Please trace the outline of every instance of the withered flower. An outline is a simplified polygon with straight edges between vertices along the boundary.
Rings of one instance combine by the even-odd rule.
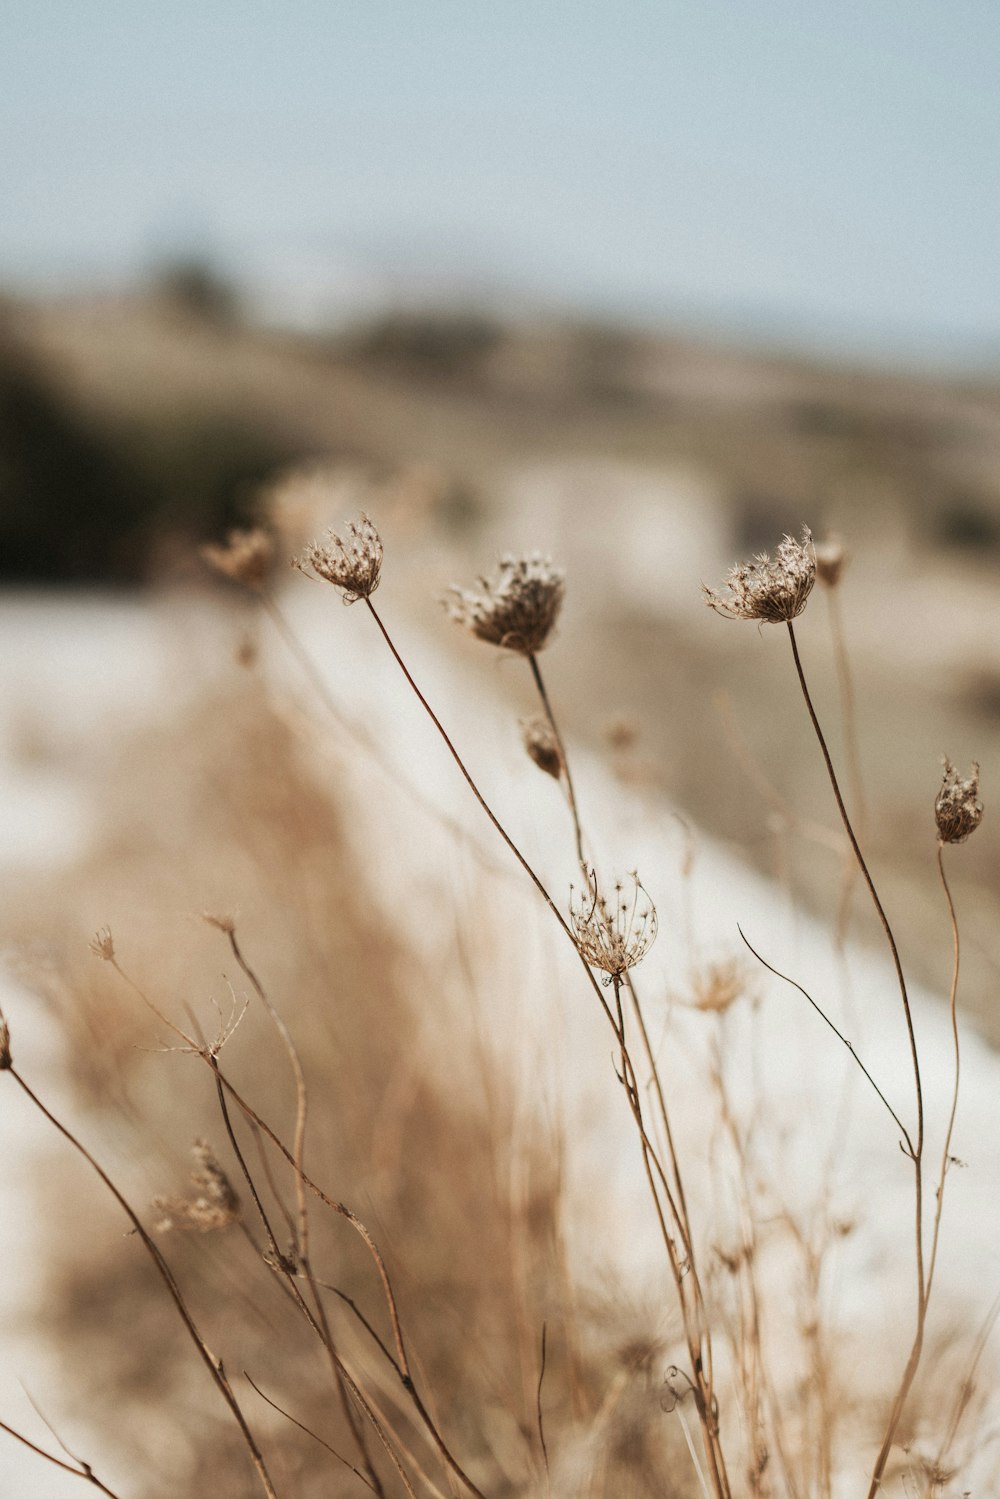
[[[362,512],[358,520],[349,523],[347,540],[330,530],[327,534],[330,540],[326,543],[313,542],[300,556],[293,559],[293,566],[307,575],[310,568],[317,577],[332,583],[342,590],[345,603],[349,604],[371,596],[378,587],[383,556],[383,546],[376,528],[368,516]]]
[[[91,940],[89,946],[92,953],[104,961],[111,962],[115,956],[113,938],[110,928],[106,926],[97,932]]]
[[[787,534],[778,546],[774,559],[765,553],[733,568],[720,591],[703,585],[706,604],[727,618],[753,620],[772,623],[789,623],[802,612],[816,579],[817,561],[809,528],[804,528],[801,544]]]
[[[559,745],[549,720],[542,714],[521,721],[522,742],[529,757],[544,773],[556,779],[562,775],[563,763]]]
[[[571,890],[570,923],[578,949],[588,964],[603,971],[607,976],[605,983],[620,979],[625,972],[639,963],[655,939],[658,928],[656,909],[634,871],[630,876],[632,891],[627,893],[624,881],[616,881],[610,900],[600,892],[595,870],[587,870],[587,888],[580,892]]]
[[[2,1011],[0,1011],[0,1071],[9,1069],[13,1066],[9,1025]]]
[[[274,541],[270,534],[261,528],[257,527],[249,530],[231,530],[224,545],[207,545],[201,548],[201,556],[213,569],[222,575],[251,588],[260,589],[266,582],[274,560]]]
[[[935,803],[935,815],[940,843],[963,843],[981,823],[984,809],[979,797],[980,766],[973,761],[971,776],[963,779],[947,757],[943,757],[943,781]]]
[[[526,655],[533,655],[546,646],[561,608],[565,592],[565,575],[537,553],[529,558],[502,557],[493,579],[479,578],[479,590],[452,588],[445,603],[451,617],[480,640]]]
[[[161,1216],[156,1226],[161,1233],[176,1227],[202,1233],[214,1231],[228,1226],[239,1219],[241,1212],[240,1200],[208,1143],[198,1139],[192,1148],[195,1166],[191,1173],[195,1196],[188,1198],[153,1198],[153,1207]]]

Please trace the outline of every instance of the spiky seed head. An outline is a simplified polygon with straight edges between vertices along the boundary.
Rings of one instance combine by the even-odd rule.
[[[383,555],[383,546],[375,525],[364,512],[358,519],[349,523],[345,539],[331,530],[327,532],[328,542],[314,542],[299,556],[293,559],[293,566],[304,573],[310,573],[341,588],[346,605],[369,597],[378,589]]]
[[[587,869],[587,886],[582,892],[571,888],[570,907],[570,924],[579,951],[589,965],[606,973],[605,985],[620,979],[624,973],[642,960],[657,935],[658,923],[655,908],[635,872],[629,874],[630,889],[623,880],[616,881],[609,896],[602,893],[594,869]]]
[[[153,1199],[153,1208],[161,1215],[156,1227],[162,1233],[176,1227],[202,1233],[219,1230],[238,1220],[241,1214],[240,1200],[208,1142],[199,1138],[192,1148],[194,1167],[191,1173],[194,1196],[186,1198],[157,1197]]]
[[[557,780],[561,776],[563,764],[559,745],[549,720],[543,714],[520,721],[522,740],[527,754],[540,770]]]
[[[754,620],[771,623],[789,623],[802,612],[815,583],[817,567],[815,551],[809,529],[804,527],[801,544],[787,534],[779,544],[774,559],[764,552],[732,569],[720,591],[703,585],[705,601],[716,612],[728,618]]]
[[[527,558],[502,557],[493,578],[479,578],[479,588],[465,590],[453,586],[444,602],[452,619],[485,642],[526,655],[534,655],[546,646],[557,619],[565,596],[565,576],[548,560],[536,554]]]
[[[231,530],[224,545],[207,545],[201,548],[201,556],[206,563],[220,574],[247,587],[258,590],[264,586],[273,566],[275,549],[274,540],[268,532],[259,527]]]
[[[13,1066],[9,1025],[2,1011],[0,1011],[0,1071],[9,1069]]]
[[[839,582],[848,559],[847,552],[840,537],[832,533],[826,539],[815,546],[816,575],[820,582],[829,588],[834,589]]]
[[[978,828],[983,816],[984,807],[979,798],[980,766],[973,762],[969,778],[962,778],[946,755],[943,759],[943,781],[935,802],[935,815],[939,839],[942,844],[962,843]]]
[[[111,931],[109,927],[105,926],[96,933],[89,943],[90,950],[94,955],[107,962],[113,961],[115,956],[115,950]]]

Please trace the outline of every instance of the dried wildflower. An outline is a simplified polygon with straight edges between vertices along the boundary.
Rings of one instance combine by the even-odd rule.
[[[747,977],[744,965],[737,958],[709,964],[691,978],[691,1002],[693,1007],[708,1013],[724,1013],[730,1006],[747,993]]]
[[[10,1032],[6,1018],[0,1010],[0,1071],[9,1069],[13,1066],[11,1048]]]
[[[90,952],[104,961],[110,962],[114,960],[115,953],[112,935],[110,928],[105,926],[96,933],[89,943]]]
[[[383,551],[382,543],[374,524],[364,512],[357,521],[349,522],[347,540],[328,530],[329,543],[313,542],[302,555],[293,559],[293,566],[305,573],[309,568],[316,576],[332,583],[343,591],[344,602],[349,604],[371,596],[379,585]]]
[[[935,815],[940,843],[960,843],[965,841],[981,822],[984,809],[979,797],[979,784],[980,766],[973,761],[971,777],[963,779],[947,757],[943,757],[944,772],[942,785],[935,803]]]
[[[600,893],[595,870],[587,871],[588,888],[581,892],[571,891],[570,923],[579,951],[588,964],[601,970],[608,975],[605,983],[620,979],[626,971],[640,962],[656,938],[658,926],[655,908],[634,871],[631,875],[632,891],[629,897],[621,880],[615,883],[611,901]]]
[[[817,567],[815,551],[809,529],[804,527],[802,543],[786,535],[778,547],[773,560],[765,553],[733,568],[725,582],[725,592],[703,586],[706,603],[717,612],[729,618],[776,623],[789,623],[802,612],[815,582]]]
[[[816,574],[820,582],[831,589],[837,586],[847,560],[847,552],[840,537],[832,533],[824,541],[816,545],[814,550],[816,566]]]
[[[559,744],[549,721],[545,716],[539,715],[520,721],[523,745],[530,759],[546,774],[556,779],[561,776],[563,765]]]
[[[190,1198],[153,1198],[153,1209],[162,1215],[155,1226],[162,1233],[176,1228],[205,1233],[226,1227],[240,1218],[240,1201],[225,1172],[206,1141],[198,1139],[192,1148],[195,1167],[190,1175],[196,1194]]]
[[[261,589],[266,582],[274,560],[274,540],[266,531],[258,527],[248,530],[231,530],[224,546],[206,545],[201,550],[201,556],[213,569],[232,580],[254,589]]]
[[[235,919],[231,914],[223,912],[222,913],[202,912],[202,919],[209,925],[227,935],[231,935],[235,930]]]
[[[561,608],[565,592],[565,576],[547,560],[536,554],[529,558],[516,559],[508,555],[501,559],[493,579],[479,578],[479,591],[453,588],[445,602],[451,617],[481,640],[526,655],[534,655],[546,645]]]

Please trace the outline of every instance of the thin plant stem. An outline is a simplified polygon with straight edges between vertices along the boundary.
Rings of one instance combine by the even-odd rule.
[[[291,1413],[267,1395],[253,1379],[245,1369],[244,1376],[260,1398],[291,1423],[322,1446],[345,1467],[349,1469],[372,1493],[378,1492],[365,1474],[309,1427],[295,1418]]]
[[[196,1348],[239,1428],[267,1499],[279,1499],[261,1452],[232,1389],[222,1364],[210,1351],[196,1324],[174,1275],[165,1258],[125,1197],[95,1158],[70,1129],[56,1117],[33,1091],[15,1067],[10,1066],[6,1069],[33,1105],[85,1160],[124,1211],[163,1281]]]
[[[805,703],[823,756],[842,822],[886,937],[896,974],[904,1012],[915,1084],[917,1121],[913,1152],[917,1303],[915,1332],[911,1349],[890,1414],[888,1425],[873,1470],[867,1499],[876,1499],[905,1402],[916,1374],[922,1352],[927,1308],[927,1288],[925,1278],[923,1230],[923,1173],[924,1105],[919,1055],[906,983],[895,937],[860,847],[846,807],[829,750],[812,701],[798,649],[793,621],[789,619],[787,625],[794,663]]]
[[[776,977],[798,990],[848,1051],[899,1129],[906,1147],[906,1154],[913,1156],[913,1144],[909,1132],[851,1043],[807,990],[793,978],[778,969],[764,958],[750,942],[738,924],[737,929],[745,945],[757,961]]]
[[[538,693],[558,748],[563,772],[568,803],[573,823],[577,860],[582,869],[586,870],[582,830],[569,760],[557,721],[551,706],[536,654],[530,653],[527,657]]]
[[[442,723],[417,684],[369,596],[365,596],[364,601],[398,667],[439,734],[457,767],[484,813],[543,899],[576,953],[614,1034],[624,1047],[624,1036],[608,1003],[567,922],[542,881],[487,802]],[[676,1259],[676,1251],[664,1221],[650,1163],[654,1164],[667,1198],[672,1202],[672,1194],[665,1170],[646,1131],[630,1061],[625,1049],[626,1066],[625,1089],[642,1144],[644,1163],[687,1325],[687,1303],[683,1288],[683,1270]],[[720,1445],[714,1395],[704,1389],[705,1369],[700,1346],[696,1345],[692,1357],[698,1393],[698,1406],[705,1444],[712,1466],[712,1474],[719,1499],[729,1499],[730,1492]],[[675,1221],[679,1221],[676,1206],[671,1206]]]
[[[37,1455],[56,1467],[87,1482],[110,1499],[120,1499],[120,1496],[97,1477],[89,1463],[80,1459],[74,1459],[80,1466],[75,1466],[36,1444],[16,1429],[0,1419],[0,1429]]]
[[[951,1161],[951,1146],[959,1096],[961,1064],[960,1039],[957,1018],[957,996],[960,961],[960,940],[956,911],[943,860],[944,843],[939,840],[937,848],[937,866],[948,909],[953,945],[953,958],[949,1000],[949,1013],[953,1044],[954,1072],[951,1102],[938,1180],[927,1275],[926,1295],[929,1299],[936,1266],[946,1178]]]

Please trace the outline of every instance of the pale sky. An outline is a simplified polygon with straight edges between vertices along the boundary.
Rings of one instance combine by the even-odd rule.
[[[168,251],[203,250],[292,303],[345,310],[409,284],[466,298],[481,289],[560,308],[792,337],[819,346],[1000,361],[1000,193],[1000,4],[995,0],[660,0],[656,3],[442,0],[111,2],[90,0],[5,0],[0,26],[0,285],[81,285],[134,275]]]

